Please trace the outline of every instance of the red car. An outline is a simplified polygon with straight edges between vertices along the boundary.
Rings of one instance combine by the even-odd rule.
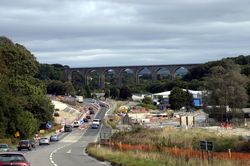
[[[4,153],[0,153],[0,166],[4,166],[8,165],[12,166],[10,165],[17,166],[30,166],[30,164],[26,159],[23,154],[19,153],[11,152],[8,152]]]

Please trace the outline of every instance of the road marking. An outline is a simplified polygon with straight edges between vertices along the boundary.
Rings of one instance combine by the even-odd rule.
[[[78,140],[65,145],[56,149],[52,152],[50,154],[50,158],[49,158],[51,163],[55,166],[57,166],[57,165],[53,160],[53,155],[59,150],[64,148],[73,144],[82,138],[86,131],[82,133],[81,134]],[[67,137],[72,135],[72,133],[70,133]],[[71,154],[71,150],[70,149],[67,153],[70,151]]]
[[[69,153],[67,154],[71,153],[71,148],[70,150],[65,153]]]

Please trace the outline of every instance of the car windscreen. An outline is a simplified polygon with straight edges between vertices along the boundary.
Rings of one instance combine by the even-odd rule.
[[[19,144],[28,144],[30,142],[27,140],[23,141],[20,141]]]
[[[0,162],[4,162],[2,163],[9,162],[26,162],[25,157],[24,159],[23,155],[19,154],[0,154]]]
[[[4,144],[0,144],[0,148],[8,148],[8,145]]]

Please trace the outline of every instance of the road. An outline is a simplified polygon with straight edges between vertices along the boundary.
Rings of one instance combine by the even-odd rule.
[[[87,129],[75,129],[70,133],[66,133],[62,139],[58,142],[47,146],[39,146],[37,149],[30,152],[24,152],[26,155],[26,157],[31,164],[31,165],[38,166],[83,166],[81,165],[88,166],[97,166],[110,165],[107,163],[98,161],[88,156],[85,152],[85,148],[89,142],[93,142],[97,140],[100,129],[93,129],[89,128]],[[107,108],[103,108],[96,114],[95,118],[103,119],[104,116]]]

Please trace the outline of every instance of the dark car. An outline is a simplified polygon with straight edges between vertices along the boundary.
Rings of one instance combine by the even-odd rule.
[[[89,115],[86,116],[87,119],[91,119],[91,116]]]
[[[95,114],[95,111],[94,110],[90,110],[89,113],[90,114]]]
[[[55,142],[59,141],[59,139],[58,135],[54,134],[56,135],[51,135],[50,138],[50,142]]]
[[[23,154],[19,153],[9,152],[5,152],[7,153],[0,153],[0,166],[30,166],[30,164],[26,159]]]
[[[70,125],[65,125],[64,128],[64,132],[72,132],[72,126]]]
[[[91,127],[93,129],[98,129],[99,127],[99,125],[97,124],[92,124]]]
[[[32,150],[32,145],[30,141],[31,140],[21,140],[18,145],[17,147],[18,151],[21,151],[23,149]]]
[[[83,120],[85,123],[90,121],[86,118],[83,119]]]
[[[0,144],[0,152],[9,152],[10,150],[8,144]]]
[[[36,144],[34,140],[32,139],[30,140],[29,140],[32,147],[33,148],[35,148]]]

